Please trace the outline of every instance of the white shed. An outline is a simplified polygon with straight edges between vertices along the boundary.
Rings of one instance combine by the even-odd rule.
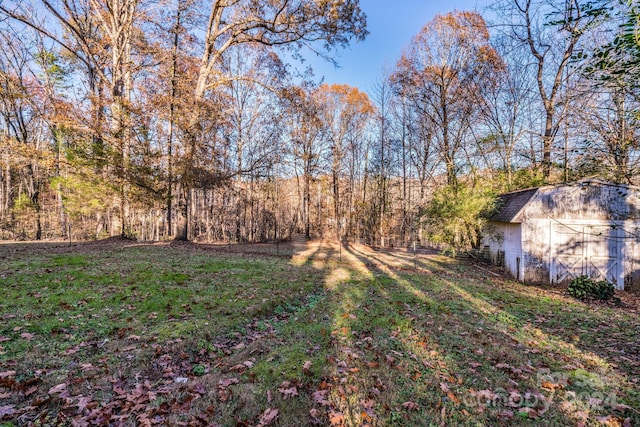
[[[563,284],[580,275],[587,275],[599,280],[606,279],[620,289],[637,288],[640,284],[640,187],[613,183],[595,179],[587,179],[575,183],[546,186],[504,194],[498,197],[497,211],[490,219],[483,238],[484,249],[495,263],[502,265],[518,280],[531,283]]]

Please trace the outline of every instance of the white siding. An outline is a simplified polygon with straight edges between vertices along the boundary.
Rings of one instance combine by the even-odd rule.
[[[594,180],[573,184],[541,187],[518,208],[510,207],[513,212],[510,217],[499,219],[513,222],[491,222],[483,243],[488,248],[494,262],[498,261],[515,277],[525,282],[538,283],[566,283],[574,277],[583,274],[596,278],[609,280],[619,289],[627,288],[640,290],[640,188],[608,183]],[[512,200],[517,201],[517,194]]]
[[[512,276],[518,280],[522,280],[523,276],[522,243],[522,239],[521,224],[506,224],[505,229],[505,238],[504,242],[505,258],[505,268],[509,271]]]
[[[488,248],[490,255],[492,261],[497,264],[503,264],[507,271],[516,279],[521,280],[523,276],[522,247],[522,243],[521,228],[520,224],[493,222],[489,224],[488,230],[483,239],[483,245]]]

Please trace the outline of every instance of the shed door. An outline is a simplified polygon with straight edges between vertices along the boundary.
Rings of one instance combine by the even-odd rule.
[[[586,274],[595,279],[600,280],[606,280],[617,285],[621,256],[621,241],[617,238],[616,231],[607,226],[592,226],[585,229],[589,232],[587,236],[588,243]]]
[[[582,226],[572,226],[570,227],[559,224],[555,224],[555,229],[552,238],[552,247],[555,248],[555,256],[552,256],[551,264],[552,283],[562,283],[567,282],[583,274],[585,265],[584,230]]]
[[[551,271],[553,283],[565,283],[581,275],[586,275],[598,280],[606,280],[619,286],[619,277],[622,243],[617,237],[616,231],[609,226],[603,225],[596,226],[590,225],[569,225],[555,224],[552,244],[555,249],[555,255],[552,259]]]

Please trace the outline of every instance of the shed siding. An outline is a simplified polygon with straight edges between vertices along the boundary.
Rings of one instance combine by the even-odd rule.
[[[483,245],[488,248],[492,263],[504,266],[509,273],[518,280],[522,280],[523,274],[521,226],[519,224],[496,222],[492,222],[489,228],[491,231],[486,234],[483,240]]]
[[[565,283],[580,274],[586,274],[596,278],[609,280],[619,288],[631,288],[640,289],[640,188],[591,180],[569,185],[541,187],[531,194],[520,211],[510,217],[509,222],[490,222],[490,230],[502,239],[485,239],[494,260],[499,252],[507,270],[515,277],[527,282],[538,283]],[[505,206],[515,203],[512,199],[523,197],[524,192],[502,195],[506,202]]]
[[[551,237],[550,230],[550,220],[543,218],[528,218],[522,222],[522,248],[524,269],[522,278],[525,282],[532,283],[548,283],[549,279],[549,268]]]
[[[624,225],[623,234],[625,237],[625,243],[622,249],[623,262],[622,265],[624,280],[624,289],[631,290],[640,291],[640,222],[636,221],[625,221]]]

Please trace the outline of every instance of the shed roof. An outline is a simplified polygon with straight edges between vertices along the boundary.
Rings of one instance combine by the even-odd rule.
[[[497,209],[495,213],[489,219],[493,221],[504,222],[514,222],[514,220],[518,214],[538,190],[538,188],[532,188],[503,194],[497,197],[496,203]]]
[[[498,196],[496,202],[497,211],[488,219],[499,222],[516,223],[522,221],[519,217],[527,205],[535,198],[544,206],[545,215],[586,215],[594,218],[594,214],[600,213],[610,219],[619,219],[640,218],[640,187],[632,185],[609,182],[598,178],[587,178],[575,182],[550,185],[506,193]],[[568,192],[573,189],[581,189],[580,194],[571,196]],[[601,189],[608,187],[612,189],[604,196],[602,194]],[[635,195],[632,199],[627,198],[629,192]],[[621,203],[617,202],[622,198]]]

